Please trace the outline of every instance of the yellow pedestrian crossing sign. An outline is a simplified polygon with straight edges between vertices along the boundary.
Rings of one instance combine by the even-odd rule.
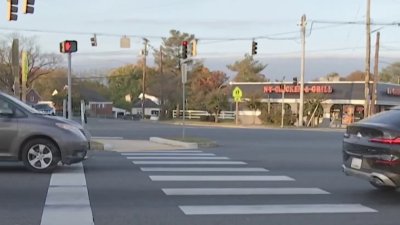
[[[241,101],[241,98],[243,94],[241,89],[239,87],[235,87],[232,93],[233,99],[234,97],[235,102],[237,102]]]

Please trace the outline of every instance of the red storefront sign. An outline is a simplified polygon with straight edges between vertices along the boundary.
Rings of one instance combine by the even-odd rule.
[[[400,88],[387,88],[386,93],[388,94],[386,95],[396,96],[400,96]]]
[[[263,88],[264,93],[282,93],[284,89],[285,93],[300,93],[300,86],[289,85],[285,85],[284,88],[281,88],[281,85],[268,85]],[[327,85],[306,85],[308,86],[304,86],[304,93],[317,93],[328,94],[333,92],[333,90],[331,86]]]

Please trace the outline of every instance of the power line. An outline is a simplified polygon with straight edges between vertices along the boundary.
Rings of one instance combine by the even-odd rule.
[[[312,23],[329,24],[335,24],[352,25],[365,25],[365,21],[340,21],[322,20],[311,20]],[[385,26],[400,26],[400,22],[371,22],[370,25]]]
[[[126,37],[142,39],[144,38],[153,40],[166,38],[165,36],[149,35],[144,35],[116,33],[96,32],[69,31],[53,30],[40,29],[24,28],[14,28],[0,27],[0,30],[11,31],[29,32],[38,33],[63,34],[82,35],[86,36],[87,35],[92,36],[94,33],[98,36],[115,37],[119,37],[126,36]],[[283,37],[278,37],[281,36],[295,34],[300,34],[300,30],[295,30],[297,31],[293,31],[274,33],[263,35],[243,37],[197,37],[196,39],[204,41],[213,41],[217,42],[221,41],[247,41],[256,39],[275,40],[296,40],[300,39],[300,35]],[[338,25],[359,24],[363,22],[355,22],[349,21],[345,22],[341,21],[332,21],[313,20],[311,23],[311,27],[309,32],[307,36],[310,36],[312,31],[315,30],[327,29]],[[336,24],[329,26],[316,28],[312,28],[314,23]],[[376,23],[376,25],[400,25],[400,22],[394,22],[392,23]]]

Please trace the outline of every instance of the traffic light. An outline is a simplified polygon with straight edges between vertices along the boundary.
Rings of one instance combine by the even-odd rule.
[[[91,39],[90,37],[91,43],[91,45],[94,47],[98,46],[97,45],[97,38],[95,33],[94,35]]]
[[[188,43],[187,41],[183,41],[182,44],[182,51],[181,58],[183,59],[187,59],[187,51]]]
[[[293,77],[293,85],[297,85],[298,83],[297,77]]]
[[[30,13],[28,14],[32,14],[34,13],[34,9],[33,5],[35,4],[35,0],[23,0],[23,5],[22,12],[25,14]]]
[[[16,21],[18,17],[16,13],[18,12],[18,0],[7,0],[7,20],[10,21]]]
[[[63,53],[70,53],[77,52],[78,47],[77,46],[77,41],[71,40],[67,40],[60,43],[60,52]]]
[[[256,55],[257,53],[257,42],[253,41],[252,42],[252,55]]]
[[[197,40],[195,39],[193,40],[192,40],[190,44],[191,52],[191,56],[197,56]]]

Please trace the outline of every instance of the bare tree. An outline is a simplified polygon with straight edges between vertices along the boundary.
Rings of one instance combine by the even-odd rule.
[[[32,83],[37,79],[42,76],[50,73],[57,69],[62,60],[61,56],[53,53],[42,53],[39,45],[38,45],[35,37],[26,37],[16,34],[14,34],[5,40],[2,40],[0,44],[0,82],[4,89],[11,90],[13,83],[14,79],[11,71],[11,48],[12,40],[16,38],[20,40],[20,56],[22,51],[26,51],[28,56],[28,66],[29,70],[28,74],[27,87],[31,87]]]

